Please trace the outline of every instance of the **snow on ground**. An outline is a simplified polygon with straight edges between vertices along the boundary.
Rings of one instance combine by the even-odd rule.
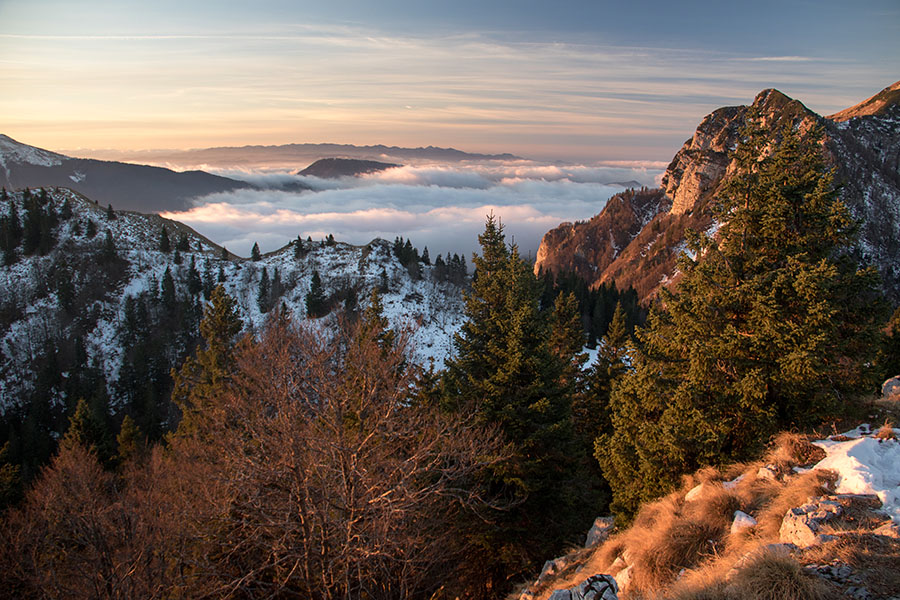
[[[851,494],[874,494],[883,502],[882,510],[896,523],[900,524],[900,442],[896,439],[879,439],[875,437],[868,425],[862,425],[856,429],[828,439],[813,442],[826,451],[827,457],[816,464],[814,468],[834,470],[838,473],[836,492]],[[893,429],[895,436],[900,436],[900,429]]]

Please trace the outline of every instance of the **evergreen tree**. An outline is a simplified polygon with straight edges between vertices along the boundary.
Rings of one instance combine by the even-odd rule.
[[[92,219],[88,218],[87,222],[85,235],[88,239],[92,239],[96,235],[97,231],[96,225]]]
[[[421,262],[426,265],[431,265],[430,257],[429,254],[427,246],[423,249],[423,251],[421,257]]]
[[[182,417],[175,436],[204,435],[204,411],[215,410],[220,393],[229,383],[234,370],[234,341],[243,326],[238,314],[236,302],[227,294],[222,286],[218,286],[213,290],[211,302],[206,306],[200,328],[203,342],[192,357],[188,357],[179,371],[172,370],[174,385],[172,399],[181,411]]]
[[[549,547],[559,548],[565,538],[582,525],[573,521],[575,507],[570,502],[571,496],[559,493],[574,474],[571,415],[571,398],[567,393],[565,365],[574,360],[561,342],[558,355],[551,348],[549,322],[538,310],[539,290],[535,277],[514,246],[506,247],[502,226],[490,214],[483,234],[479,236],[482,254],[473,258],[476,269],[471,291],[465,295],[466,321],[455,339],[456,355],[449,361],[444,383],[447,403],[457,410],[476,414],[481,423],[498,425],[513,450],[513,457],[491,473],[491,487],[505,490],[519,498],[520,504],[504,515],[495,528],[481,530],[476,536],[484,546],[484,560],[496,585],[512,574],[532,568]]]
[[[116,215],[115,212],[112,207],[109,203],[106,213],[106,217],[107,221],[111,221],[116,219]]]
[[[251,258],[253,261],[257,261],[261,260],[261,255],[258,243],[255,242],[251,250]]]
[[[598,457],[614,492],[614,509],[625,516],[634,512],[641,501],[662,495],[678,482],[680,475],[704,465],[747,459],[777,430],[813,423],[837,412],[853,390],[865,389],[871,350],[881,312],[874,271],[860,270],[843,255],[853,241],[854,225],[845,206],[840,201],[819,149],[820,131],[803,140],[793,128],[785,129],[773,145],[750,122],[735,153],[739,167],[714,202],[714,214],[722,225],[717,239],[693,233],[688,243],[696,259],[683,255],[678,265],[684,276],[676,291],[661,290],[661,304],[639,335],[631,370],[614,388],[611,402],[613,433],[597,440]]]
[[[267,269],[265,266],[262,271],[258,289],[257,302],[260,312],[264,313],[268,312],[270,305],[269,306],[270,282]]]
[[[377,288],[373,288],[370,293],[369,302],[362,316],[362,320],[360,330],[360,335],[366,336],[370,339],[375,339],[384,352],[388,352],[393,347],[396,336],[395,332],[389,328],[389,323],[387,319],[384,315],[384,310],[381,295]]]
[[[334,246],[336,243],[334,236],[332,234],[328,234],[327,238],[326,239],[326,246]]]
[[[221,250],[220,257],[221,260],[229,260],[229,253],[226,247],[223,246]]]
[[[158,248],[162,252],[167,253],[171,251],[171,244],[167,229],[163,226],[161,229]]]
[[[161,282],[161,297],[163,305],[170,311],[174,309],[176,304],[176,293],[174,280],[171,274],[169,267],[167,266]]]
[[[101,263],[108,264],[115,261],[118,257],[114,241],[111,232],[107,229],[105,233],[105,237],[101,249],[99,258]]]
[[[187,283],[188,291],[191,296],[196,296],[203,290],[204,284],[199,272],[196,268],[195,259],[193,255],[191,255],[191,260],[189,266]]]
[[[79,398],[75,410],[69,421],[69,425],[61,443],[65,446],[71,446],[77,444],[95,453],[102,464],[110,467],[113,456],[110,438],[105,426],[103,417],[90,408],[89,403],[83,398]]]
[[[190,247],[188,238],[187,234],[182,232],[179,236],[175,246],[176,250],[183,252],[189,252]]]
[[[305,298],[305,303],[308,317],[317,318],[323,316],[327,313],[328,308],[323,286],[318,271],[314,270],[311,278],[310,289]]]
[[[208,301],[210,299],[212,291],[214,287],[210,258],[206,257],[204,264],[204,269],[202,283],[202,288],[204,299]]]
[[[173,263],[176,265],[181,265],[183,261],[181,251],[176,247],[173,254]]]
[[[306,250],[302,241],[299,235],[298,236],[294,243],[294,259],[299,260],[306,255]]]
[[[219,263],[218,269],[217,282],[220,284],[225,283],[227,279],[225,274],[223,265]]]
[[[116,438],[118,451],[117,456],[119,464],[123,464],[134,460],[139,457],[142,451],[144,444],[143,434],[130,416],[126,415],[123,420],[119,433]]]

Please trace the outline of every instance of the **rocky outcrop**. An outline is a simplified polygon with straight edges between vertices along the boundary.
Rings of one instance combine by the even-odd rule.
[[[563,590],[557,590],[550,596],[550,600],[617,600],[618,596],[618,586],[615,579],[611,575],[599,574],[591,577],[580,584],[571,588]]]
[[[824,152],[828,161],[835,166],[841,197],[860,224],[857,258],[862,263],[878,266],[885,290],[893,301],[900,301],[900,81],[857,106],[826,118],[814,113],[799,102],[773,89],[761,91],[750,106],[724,107],[706,116],[668,165],[658,190],[644,190],[639,194],[614,196],[601,213],[585,223],[564,224],[544,236],[535,268],[557,272],[574,271],[593,285],[613,279],[619,287],[634,286],[643,300],[652,296],[660,286],[674,280],[677,257],[683,248],[685,229],[704,231],[713,225],[707,206],[736,167],[730,156],[737,145],[739,134],[751,111],[759,115],[762,126],[775,138],[787,123],[805,133],[817,125],[825,130]],[[643,212],[644,220],[628,215],[641,213],[639,200],[653,198],[652,210]]]

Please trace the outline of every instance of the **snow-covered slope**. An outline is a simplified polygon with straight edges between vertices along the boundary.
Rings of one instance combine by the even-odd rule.
[[[43,256],[38,250],[26,256],[20,243],[13,263],[0,267],[0,414],[27,401],[34,390],[42,360],[47,363],[47,355],[60,356],[76,343],[83,344],[87,364],[102,371],[113,408],[119,403],[120,372],[131,341],[127,329],[135,299],[142,299],[152,308],[161,304],[163,282],[168,269],[175,286],[175,293],[186,319],[199,318],[204,293],[190,291],[191,265],[206,289],[220,282],[237,302],[247,330],[259,331],[267,317],[259,304],[259,287],[263,272],[281,282],[281,294],[269,304],[282,303],[298,318],[306,318],[305,302],[314,269],[320,274],[325,294],[357,297],[360,310],[365,307],[372,287],[382,287],[385,313],[393,327],[412,329],[413,358],[426,366],[433,361],[439,368],[450,353],[453,336],[462,324],[462,294],[459,286],[436,280],[431,266],[421,266],[421,275],[414,278],[393,254],[391,244],[381,239],[362,246],[304,241],[300,252],[295,252],[297,241],[256,261],[222,257],[222,249],[182,224],[153,215],[117,211],[113,214],[70,189],[53,189],[46,197],[44,211],[58,215],[71,211],[69,219],[60,217],[52,232],[55,240]],[[20,225],[28,223],[22,191],[0,201],[0,219],[8,221],[11,200],[14,204]],[[181,337],[168,352],[173,365],[196,341],[196,327],[186,326],[194,332],[194,341]],[[66,403],[63,383],[56,382],[50,387],[50,405]],[[102,258],[109,231],[118,259]],[[173,251],[160,251],[161,230],[166,229]],[[188,244],[177,265],[174,249],[179,241]]]

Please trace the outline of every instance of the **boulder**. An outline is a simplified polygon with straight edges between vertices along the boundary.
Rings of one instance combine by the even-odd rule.
[[[794,544],[801,548],[818,544],[833,538],[832,537],[818,533],[822,524],[842,514],[843,510],[839,503],[829,499],[820,497],[811,500],[799,507],[789,509],[783,519],[779,534],[780,542]]]
[[[587,535],[585,545],[586,548],[593,546],[605,541],[609,536],[614,526],[614,517],[597,517]]]
[[[793,544],[799,547],[806,547],[815,545],[818,533],[819,523],[800,508],[793,508],[788,510],[782,522],[779,532],[779,538],[782,543],[788,543]]]
[[[548,578],[558,574],[566,567],[568,561],[567,561],[566,557],[560,557],[555,559],[546,561],[537,580],[538,583],[542,582]]]
[[[757,520],[750,515],[739,510],[734,512],[734,519],[731,526],[730,533],[734,534],[757,525]]]
[[[617,600],[619,589],[615,579],[612,576],[604,574],[599,574],[591,577],[575,587],[563,590],[555,590],[549,600]]]

